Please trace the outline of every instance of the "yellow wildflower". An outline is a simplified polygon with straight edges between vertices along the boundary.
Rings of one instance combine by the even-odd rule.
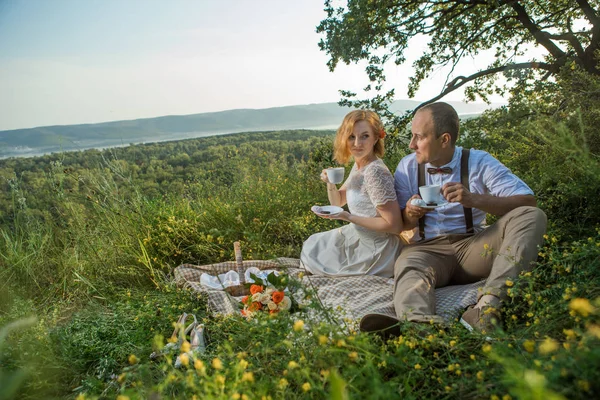
[[[129,400],[129,397],[124,395],[118,395],[117,398],[117,400]]]
[[[131,354],[128,359],[129,363],[129,364],[133,365],[139,362],[138,358],[133,354]]]
[[[512,398],[509,394],[505,394],[502,398],[502,400],[512,400]]]
[[[449,343],[450,347],[454,347],[456,345],[457,341],[455,340],[451,340]]]
[[[348,354],[349,358],[353,361],[356,361],[358,358],[358,353],[354,351],[355,352],[351,352]]]
[[[289,369],[294,369],[299,367],[299,364],[296,362],[292,360],[293,361],[289,361],[288,366]]]
[[[486,344],[482,346],[482,350],[484,353],[488,353],[492,350],[492,346],[488,344]]]
[[[559,348],[557,341],[551,338],[546,338],[539,347],[539,350],[540,354],[545,355],[551,353],[555,351]]]
[[[587,317],[590,313],[594,313],[595,309],[587,299],[581,298],[574,298],[569,304],[569,308],[577,313],[578,313],[584,317]]]
[[[223,364],[221,360],[217,358],[214,358],[211,363],[213,368],[217,370],[219,370],[223,369]]]
[[[242,376],[242,381],[250,382],[254,382],[254,377],[252,372],[244,372]]]
[[[588,333],[589,333],[599,339],[600,339],[600,326],[595,324],[588,326]]]
[[[194,363],[194,368],[198,371],[202,372],[203,373],[205,372],[205,368],[204,364],[201,360],[197,359],[196,359]]]
[[[589,381],[585,380],[577,380],[577,386],[584,391],[587,392],[590,390],[590,385]]]
[[[421,365],[420,364],[416,364],[414,367],[414,369],[418,370],[422,369]]]
[[[507,280],[506,279],[505,284],[508,287],[512,287],[514,284],[515,283],[511,280]]]
[[[239,362],[239,365],[241,369],[246,369],[249,363],[245,359],[241,359]]]
[[[284,388],[288,385],[288,381],[284,378],[283,378],[279,380],[279,387],[283,389]]]
[[[309,382],[305,382],[302,386],[302,388],[304,392],[308,392],[311,388],[311,386]]]
[[[527,352],[532,353],[535,349],[535,342],[532,340],[526,340],[523,344],[523,346]]]
[[[191,347],[190,343],[188,341],[184,341],[181,346],[181,352],[186,353],[190,351]]]
[[[476,360],[476,356],[473,354],[471,354],[470,357],[471,360]]]
[[[293,327],[294,331],[299,332],[303,330],[304,326],[304,322],[301,320],[297,320],[296,322],[295,320]]]
[[[180,354],[179,358],[181,362],[182,365],[187,366],[189,365],[189,358],[188,354],[184,353],[182,354]]]
[[[476,375],[477,379],[479,380],[483,380],[485,373],[482,371],[478,371]]]
[[[328,338],[324,335],[320,335],[319,338],[319,343],[320,345],[324,345],[328,342]]]

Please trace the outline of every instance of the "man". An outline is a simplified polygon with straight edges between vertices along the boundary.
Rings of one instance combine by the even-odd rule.
[[[414,152],[401,160],[395,172],[395,186],[401,207],[405,230],[412,230],[414,234],[402,251],[395,265],[394,305],[398,319],[378,314],[367,314],[361,321],[361,331],[377,331],[386,335],[400,334],[399,321],[406,320],[416,322],[444,322],[436,313],[434,288],[454,284],[466,284],[486,279],[485,285],[478,295],[478,302],[462,315],[461,322],[470,330],[489,331],[500,325],[499,307],[506,296],[506,281],[515,278],[523,270],[528,270],[536,259],[546,227],[546,216],[537,206],[532,190],[506,167],[488,153],[480,150],[467,150],[455,146],[459,133],[459,118],[453,107],[446,103],[438,102],[423,107],[416,112],[412,122],[412,136],[410,147]],[[425,204],[418,194],[422,185],[441,185],[441,194],[448,203],[438,206]],[[485,219],[487,213],[501,217],[487,229]]]

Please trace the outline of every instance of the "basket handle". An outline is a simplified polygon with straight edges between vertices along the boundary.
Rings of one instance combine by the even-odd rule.
[[[234,242],[234,250],[236,262],[237,270],[239,277],[240,285],[243,285],[245,282],[245,273],[243,263],[241,250],[240,246],[240,242],[235,241],[237,242]]]

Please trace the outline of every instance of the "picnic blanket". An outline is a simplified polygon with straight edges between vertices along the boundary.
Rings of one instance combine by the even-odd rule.
[[[279,258],[271,260],[251,260],[243,261],[244,270],[254,266],[261,270],[281,270],[296,278],[301,277],[302,284],[315,290],[322,304],[326,307],[343,312],[346,318],[357,320],[370,313],[379,313],[396,317],[393,304],[393,279],[370,275],[366,275],[343,277],[332,277],[316,275],[311,275],[301,267],[299,259],[289,258]],[[221,290],[210,289],[200,284],[200,278],[203,273],[214,275],[225,273],[231,270],[236,270],[237,262],[230,261],[202,266],[190,264],[183,264],[174,269],[175,279],[178,285],[190,288],[207,296],[209,311],[215,314],[231,314],[240,313],[238,305],[241,298],[236,298]],[[437,314],[448,321],[459,316],[468,305],[475,304],[477,299],[477,289],[483,286],[483,280],[472,284],[449,286],[435,290]]]

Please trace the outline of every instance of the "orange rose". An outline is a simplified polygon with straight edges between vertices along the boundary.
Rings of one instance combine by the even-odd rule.
[[[260,285],[258,285],[253,284],[250,288],[250,293],[254,295],[254,294],[262,292],[264,288]]]
[[[248,300],[249,296],[244,296],[241,301],[243,304],[246,304]]]
[[[249,311],[250,311],[254,312],[259,310],[262,309],[262,304],[259,302],[253,302],[249,307]]]
[[[278,310],[270,310],[269,313],[272,314],[278,313]]]
[[[278,304],[283,300],[284,296],[285,295],[283,291],[274,291],[272,295],[272,299],[274,303]]]

